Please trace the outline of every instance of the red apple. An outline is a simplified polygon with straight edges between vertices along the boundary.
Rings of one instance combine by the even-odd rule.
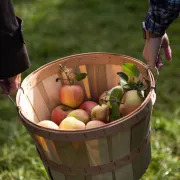
[[[92,101],[88,100],[90,101],[86,101],[81,104],[79,108],[79,109],[83,109],[84,110],[90,115],[93,108],[97,105],[98,105],[96,102]]]
[[[59,98],[60,102],[63,104],[68,106],[72,108],[76,108],[80,106],[79,105],[84,101],[84,92],[81,86],[77,85],[65,85],[60,89]]]
[[[68,113],[70,113],[73,109],[67,106],[63,105],[60,105],[56,106],[53,110],[51,114],[51,120],[58,125],[60,124],[62,120],[66,118]]]

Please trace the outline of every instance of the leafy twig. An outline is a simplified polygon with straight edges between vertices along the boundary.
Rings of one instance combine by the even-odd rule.
[[[58,78],[57,77],[56,81],[61,80],[68,80],[71,86],[72,85],[74,84],[74,79],[77,79],[75,80],[80,81],[84,79],[87,75],[86,73],[77,73],[73,72],[75,73],[69,71],[66,67],[67,66],[63,66],[62,64],[59,64],[59,65],[61,69],[61,73],[65,73],[65,74],[67,78],[67,79],[62,78],[64,79]],[[71,79],[70,74],[74,74],[75,76],[73,79],[72,77]]]
[[[72,85],[74,84],[74,80],[69,77],[69,73],[66,67],[63,67],[62,64],[59,64],[60,68],[61,68],[61,72],[64,72],[71,86]]]

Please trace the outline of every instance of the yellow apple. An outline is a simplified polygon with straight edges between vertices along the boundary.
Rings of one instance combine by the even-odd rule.
[[[85,124],[81,121],[73,117],[67,117],[60,123],[59,128],[61,130],[81,130],[85,129]]]
[[[105,104],[101,104],[103,105],[98,105],[93,108],[91,114],[91,119],[94,120],[101,120],[99,121],[107,122],[109,119],[109,106]]]
[[[68,113],[67,117],[73,117],[85,123],[86,124],[90,119],[89,115],[85,110],[81,109],[78,109],[74,110],[69,113]]]
[[[131,90],[127,91],[124,95],[122,99],[122,104],[120,104],[119,109],[121,114],[124,115],[124,116],[129,114],[139,107],[142,103],[144,99],[145,98],[143,98],[139,95],[137,90]]]

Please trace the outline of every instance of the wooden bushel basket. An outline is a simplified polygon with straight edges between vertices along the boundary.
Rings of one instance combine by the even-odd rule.
[[[97,53],[87,53],[70,56],[53,61],[45,65],[33,72],[23,80],[21,88],[17,91],[16,102],[19,107],[19,113],[22,122],[31,136],[34,140],[37,150],[51,180],[138,180],[145,172],[151,160],[150,131],[150,121],[153,105],[155,82],[151,71],[147,69],[145,64],[138,60],[127,56],[116,54],[99,52]],[[76,83],[81,85],[85,92],[86,99],[97,101],[99,96],[105,91],[117,85],[119,81],[119,77],[117,76],[117,72],[122,71],[121,67],[123,63],[132,63],[136,65],[140,72],[140,78],[146,79],[149,83],[149,93],[145,100],[139,108],[127,116],[101,127],[87,130],[73,131],[63,131],[47,129],[36,125],[40,120],[50,119],[50,115],[53,108],[59,104],[59,89],[63,86],[63,81],[56,82],[57,78],[61,77],[59,64],[61,63],[74,72],[83,72],[87,73],[87,77],[82,81]]]

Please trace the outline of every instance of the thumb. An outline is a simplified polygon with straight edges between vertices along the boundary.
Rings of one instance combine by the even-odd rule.
[[[161,47],[163,50],[165,57],[168,61],[171,61],[172,57],[172,53],[171,48],[169,43],[169,39],[166,33],[163,37],[163,38],[162,42]]]

